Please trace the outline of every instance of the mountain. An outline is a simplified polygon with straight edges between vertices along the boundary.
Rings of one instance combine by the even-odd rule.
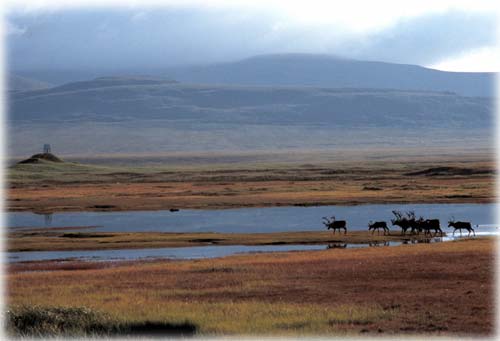
[[[305,54],[276,54],[257,56],[235,62],[223,63],[201,66],[170,68],[166,72],[169,76],[183,82],[213,84],[228,84],[270,86],[306,86],[339,88],[378,88],[387,89],[437,91],[449,91],[468,96],[492,96],[494,91],[495,73],[487,73],[448,72],[430,69],[414,65],[399,64],[371,61],[363,61],[341,58],[329,55]]]
[[[119,153],[142,154],[173,152],[206,152],[292,150],[307,150],[340,151],[385,148],[418,148],[427,152],[437,147],[476,151],[491,147],[494,117],[494,98],[465,96],[450,92],[357,88],[337,88],[302,86],[266,86],[198,84],[180,83],[171,79],[129,76],[125,77],[102,77],[91,80],[70,83],[46,89],[8,93],[9,100],[8,125],[9,132],[8,149],[11,156],[33,155],[44,143],[50,143],[59,155],[83,154],[88,155]]]
[[[34,79],[23,77],[16,75],[10,75],[7,80],[7,89],[10,91],[28,91],[32,90],[45,89],[53,86],[49,83],[45,82]]]
[[[431,91],[448,91],[467,96],[493,96],[496,73],[482,73],[448,72],[430,69],[419,66],[372,61],[363,61],[336,57],[331,55],[311,54],[275,54],[257,56],[234,62],[156,69],[143,68],[134,70],[56,70],[16,71],[16,75],[40,80],[56,85],[91,79],[104,74],[126,74],[136,77],[144,74],[161,76],[188,83],[231,85],[272,86],[302,86],[337,88],[368,88]]]
[[[491,123],[493,106],[492,99],[484,97],[467,97],[448,92],[408,91],[376,89],[341,89],[306,87],[206,85],[178,83],[174,81],[143,78],[112,78],[96,78],[91,81],[72,83],[48,89],[15,93],[10,98],[9,121],[66,121],[85,120],[108,121],[145,120],[195,120],[207,122],[294,124],[310,123],[355,126],[415,127],[436,126],[484,127]]]

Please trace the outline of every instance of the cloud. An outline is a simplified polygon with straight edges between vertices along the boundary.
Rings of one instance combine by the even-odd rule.
[[[21,35],[25,33],[26,32],[26,28],[25,27],[21,27],[14,24],[7,20],[5,24],[6,32],[7,35]]]
[[[15,69],[149,69],[166,67],[175,65],[209,63],[235,60],[258,54],[296,52],[337,54],[346,57],[404,63],[429,64],[475,49],[495,45],[495,19],[493,15],[476,12],[442,12],[402,19],[392,25],[373,30],[359,32],[350,30],[337,22],[322,21],[318,23],[294,21],[284,13],[257,8],[244,10],[231,8],[176,8],[137,9],[93,9],[44,12],[23,12],[9,15],[8,21],[13,29],[7,39],[7,50],[11,67]]]
[[[496,45],[496,17],[492,14],[467,13],[454,11],[445,13],[423,16],[400,22],[387,29],[372,35],[367,35],[359,45],[352,41],[346,44],[345,49],[351,52],[352,56],[363,58],[369,58],[377,60],[384,60],[403,63],[432,64],[444,59],[461,54],[470,50]]]

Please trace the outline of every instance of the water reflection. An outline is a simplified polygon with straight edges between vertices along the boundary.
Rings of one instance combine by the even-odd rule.
[[[327,249],[337,249],[341,248],[339,249],[347,248],[347,243],[329,243],[327,247]]]
[[[84,260],[106,261],[117,260],[132,260],[152,258],[157,259],[193,259],[222,257],[234,254],[243,253],[266,252],[275,252],[325,250],[325,243],[316,245],[259,245],[255,246],[235,245],[182,247],[174,248],[142,249],[96,250],[97,251],[40,251],[18,252],[8,252],[6,262],[18,262],[48,260],[75,259]],[[326,244],[326,250],[390,246],[397,246],[405,244],[434,243],[452,241],[461,238],[447,236],[422,239],[410,238],[400,241],[375,241],[368,243],[353,243],[337,242]],[[483,233],[484,236],[491,235],[495,236],[498,234],[491,234]]]
[[[44,218],[45,226],[51,226],[52,222],[53,214],[51,213],[47,213],[49,214],[44,214]]]
[[[386,246],[390,246],[390,242],[388,241],[373,241],[369,243],[369,246],[372,247]]]
[[[429,238],[419,239],[414,238],[408,239],[404,239],[402,242],[402,244],[408,245],[409,244],[415,244],[422,243],[426,244],[431,243],[436,243],[451,240],[456,239],[454,238],[446,238],[445,240],[445,237],[433,237]]]
[[[53,213],[39,213],[35,212],[34,215],[39,216],[43,215],[44,219],[43,217],[44,223],[44,227],[49,227],[52,225],[53,217]]]

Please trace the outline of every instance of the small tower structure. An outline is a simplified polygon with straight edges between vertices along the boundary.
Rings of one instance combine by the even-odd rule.
[[[46,154],[51,153],[51,148],[50,144],[44,144],[43,147],[43,153]]]

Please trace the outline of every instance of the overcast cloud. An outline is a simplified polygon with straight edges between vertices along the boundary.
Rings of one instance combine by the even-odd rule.
[[[475,12],[449,11],[399,19],[391,25],[368,31],[352,31],[333,22],[301,23],[289,20],[285,15],[275,12],[256,9],[242,11],[228,8],[158,8],[149,10],[137,9],[101,9],[61,10],[49,12],[35,12],[11,13],[6,19],[8,65],[15,70],[58,69],[96,69],[159,68],[178,65],[232,61],[259,54],[295,52],[310,53],[326,53],[366,60],[377,60],[424,65],[431,65],[466,52],[496,46],[496,23],[494,14]]]

